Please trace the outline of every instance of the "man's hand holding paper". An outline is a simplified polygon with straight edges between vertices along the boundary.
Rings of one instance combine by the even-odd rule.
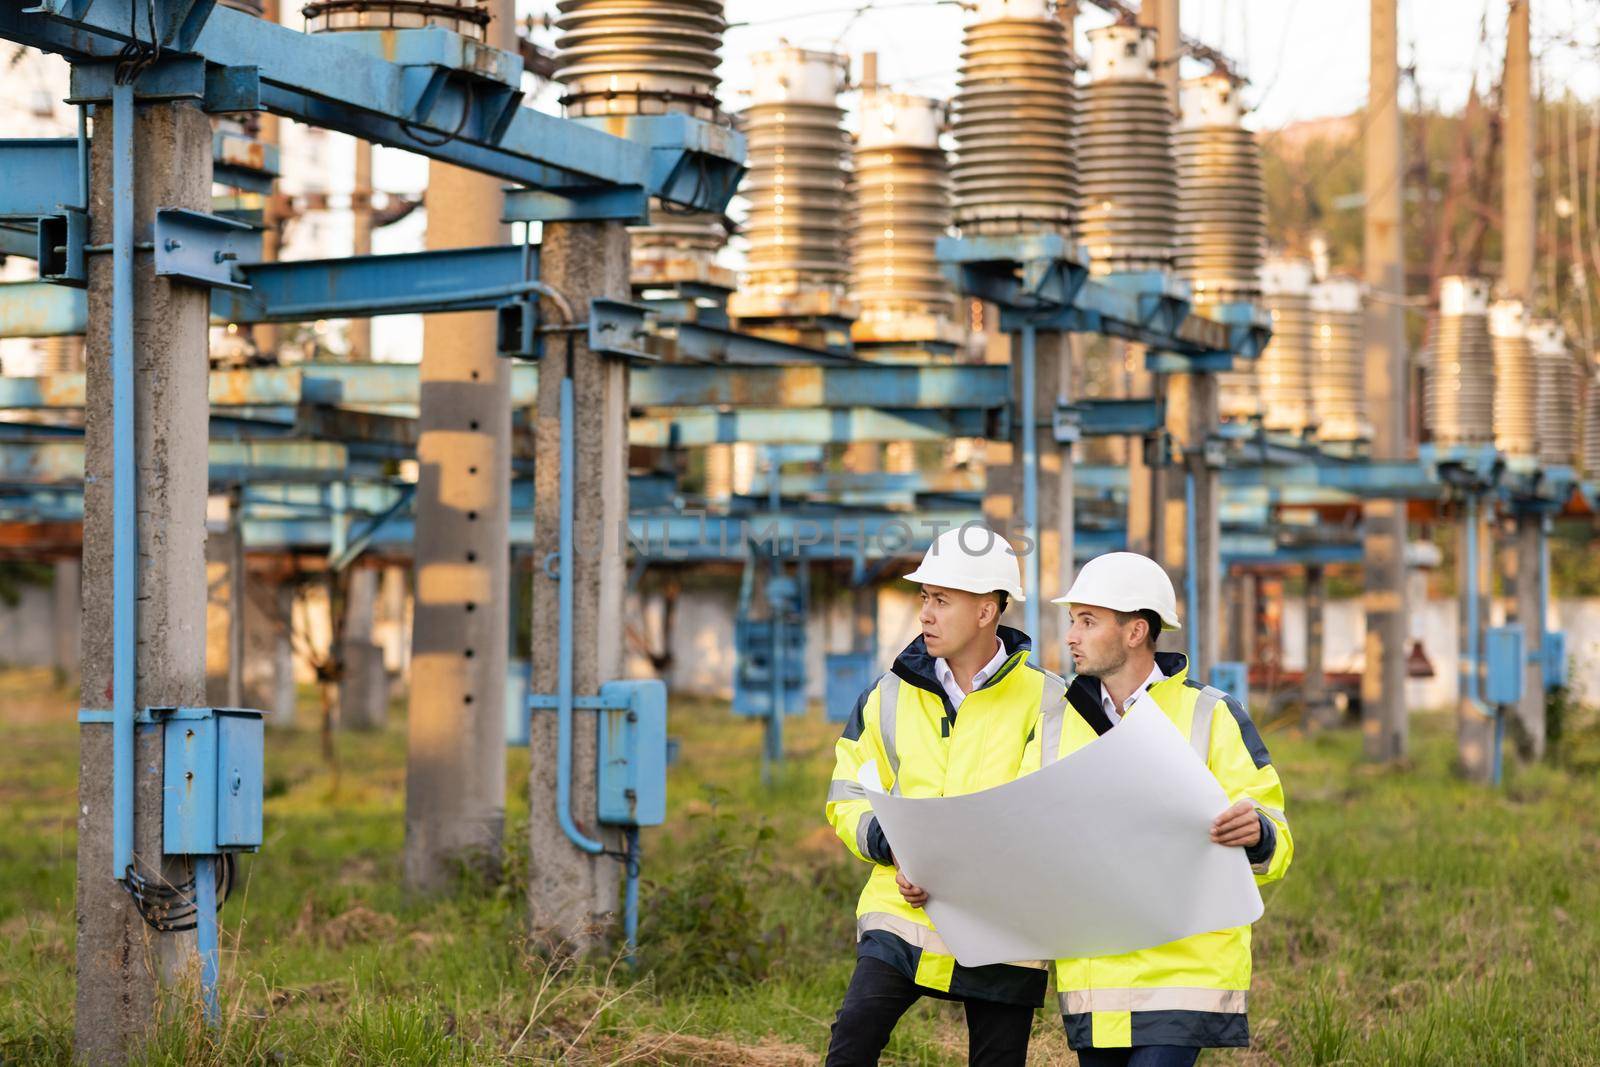
[[[962,796],[915,799],[886,795],[880,790],[875,768],[860,776],[907,885],[926,891],[926,911],[959,961],[966,967],[1029,960],[1109,955],[1160,945],[1192,934],[1250,924],[1262,914],[1262,901],[1243,852],[1213,840],[1213,823],[1230,805],[1219,783],[1148,695],[1142,695],[1120,727],[1035,773],[993,789]]]

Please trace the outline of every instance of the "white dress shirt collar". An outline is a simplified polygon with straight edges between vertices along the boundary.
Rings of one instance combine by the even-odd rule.
[[[1153,665],[1151,672],[1142,685],[1137,688],[1124,700],[1119,710],[1102,681],[1101,685],[1102,708],[1113,725],[1117,724],[1137,699],[1139,695],[1167,677],[1158,665]]]
[[[943,657],[935,659],[935,673],[950,701],[952,707],[959,708],[967,693],[962,690],[956,681],[953,671]],[[975,673],[972,680],[972,690],[977,690],[998,671],[1008,657],[1003,643],[997,639],[997,648],[994,655],[985,666]]]

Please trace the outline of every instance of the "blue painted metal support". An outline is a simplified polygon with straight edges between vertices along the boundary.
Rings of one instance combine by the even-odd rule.
[[[337,259],[251,264],[241,270],[250,292],[213,292],[212,317],[236,323],[284,322],[408,313],[490,309],[527,290],[522,246],[507,245]],[[537,278],[537,254],[532,275]]]
[[[639,828],[631,825],[625,831],[626,853],[624,907],[624,956],[630,966],[636,966],[637,937],[639,913],[639,895],[642,858]]]
[[[1020,372],[1022,439],[1022,503],[1024,534],[1030,545],[1025,558],[1025,590],[1024,611],[1026,631],[1032,639],[1038,640],[1041,596],[1038,466],[1036,395],[1037,335],[1032,325],[1025,325],[1021,331]]]
[[[0,218],[33,221],[40,217],[58,214],[72,192],[82,188],[82,163],[76,138],[29,138],[25,139],[0,139],[0,173],[6,177],[0,185]]]
[[[45,281],[0,282],[0,337],[42,337],[80,335],[85,332],[88,317],[86,296],[83,290]]]
[[[331,507],[329,541],[329,560],[340,560],[346,555],[348,548],[348,515],[346,509],[347,483],[341,480],[333,482],[330,486]]]
[[[518,105],[519,59],[439,29],[308,35],[202,0],[191,7],[188,0],[103,0],[88,6],[69,0],[47,0],[37,8],[0,7],[0,37],[59,53],[72,62],[115,61],[131,39],[136,13],[154,15],[168,66],[183,67],[189,55],[203,57],[199,79],[181,70],[181,90],[215,111],[260,109],[534,187],[637,185],[673,203],[700,210],[722,211],[742,170],[743,139],[733,131],[679,115],[631,118],[620,136]],[[152,92],[176,79],[156,65],[142,75]],[[81,92],[90,99],[99,86],[84,80]]]
[[[1006,412],[977,409],[931,410],[903,409],[845,408],[828,410],[744,409],[726,412],[698,411],[658,417],[636,417],[630,421],[630,443],[658,447],[690,447],[722,443],[801,443],[820,444],[865,441],[944,440],[953,437],[1006,437]]]
[[[558,771],[557,794],[558,820],[565,835],[577,848],[596,855],[604,850],[604,844],[583,834],[573,820],[571,805],[572,758],[574,719],[573,639],[575,472],[576,465],[574,391],[572,378],[569,373],[561,378],[559,402],[559,460],[558,611],[559,638],[558,659]]]
[[[207,1024],[214,1026],[220,1022],[220,1010],[217,985],[219,974],[219,934],[216,865],[223,860],[213,855],[198,855],[193,858],[193,874],[195,890],[195,918],[204,1014]]]
[[[1164,425],[1164,404],[1158,398],[1135,398],[1131,399],[1086,399],[1058,406],[1054,414],[1055,439],[1061,443],[1075,442],[1085,437],[1110,436],[1147,436],[1159,432]]]
[[[763,784],[770,786],[774,767],[783,760],[783,718],[786,712],[784,656],[783,611],[776,597],[776,583],[782,578],[782,569],[775,551],[770,566],[768,597],[771,609],[770,626],[771,649],[770,656],[770,700],[765,727],[762,770]],[[781,498],[779,494],[781,457],[779,450],[768,448],[767,452],[770,488],[768,506],[772,514],[781,512]]]
[[[112,114],[113,196],[112,238],[113,286],[111,333],[111,363],[113,422],[113,813],[113,877],[122,880],[133,865],[134,823],[134,728],[138,615],[138,520],[133,327],[134,323],[134,287],[133,282],[135,121],[133,87],[121,83],[113,88]]]
[[[1464,501],[1463,535],[1465,543],[1464,562],[1466,573],[1466,620],[1463,637],[1465,646],[1460,673],[1463,699],[1473,710],[1494,721],[1493,750],[1491,754],[1492,780],[1497,787],[1501,781],[1505,711],[1503,707],[1491,707],[1484,702],[1480,682],[1482,655],[1479,561],[1480,547],[1479,499],[1476,494],[1468,494]]]

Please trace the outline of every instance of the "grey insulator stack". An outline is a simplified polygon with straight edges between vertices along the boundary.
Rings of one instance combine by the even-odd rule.
[[[1078,193],[1073,146],[1077,92],[1065,26],[1051,15],[1046,0],[982,0],[965,31],[957,92],[952,104],[952,129],[957,147],[953,169],[956,225],[967,235],[1055,232],[1070,236]]]
[[[1489,322],[1493,354],[1495,387],[1493,408],[1495,445],[1498,451],[1512,458],[1533,459],[1538,455],[1538,402],[1540,373],[1529,335],[1530,323],[1525,307],[1519,300],[1501,300],[1491,306]]]
[[[1539,369],[1538,410],[1538,445],[1540,462],[1545,466],[1577,468],[1579,460],[1579,368],[1568,347],[1564,330],[1553,320],[1536,320],[1530,328],[1529,338]]]
[[[1181,95],[1182,116],[1174,138],[1179,184],[1175,269],[1190,284],[1197,306],[1257,298],[1266,236],[1265,193],[1260,149],[1253,134],[1242,126],[1244,110],[1233,78],[1216,74],[1184,82]]]
[[[476,41],[483,41],[490,16],[488,8],[477,0],[316,0],[301,9],[310,33],[367,30],[411,29],[439,27]],[[225,6],[261,17],[264,11],[262,0],[222,0]]]
[[[717,98],[719,51],[726,25],[722,0],[562,0],[558,3],[555,77],[566,89],[561,101],[570,119],[684,113],[709,121],[723,121]],[[633,239],[633,285],[641,287],[694,283],[733,288],[732,273],[716,265],[716,255],[726,242],[727,231],[721,216],[709,213],[681,213],[653,201],[651,225],[629,228]]]
[[[1600,479],[1600,372],[1591,372],[1586,380],[1583,434],[1583,474],[1590,480]]]
[[[748,173],[740,189],[751,205],[743,231],[749,242],[746,277],[739,293],[730,300],[730,312],[737,317],[839,313],[849,281],[849,263],[841,251],[847,244],[848,198],[846,159],[851,150],[837,98],[845,77],[844,57],[836,54],[787,47],[751,56],[756,82],[741,122],[748,144]]]
[[[1155,32],[1141,26],[1111,25],[1091,32],[1091,81],[1084,91],[1078,134],[1078,167],[1081,196],[1078,231],[1096,274],[1171,269],[1178,215],[1178,180],[1172,140],[1173,117],[1165,86],[1155,75]]]
[[[1364,369],[1365,345],[1363,295],[1362,285],[1352,278],[1333,278],[1311,287],[1310,298],[1312,312],[1311,385],[1313,415],[1319,439],[1330,442],[1364,442],[1372,439],[1372,428],[1366,412]]]
[[[726,24],[721,0],[562,0],[558,4],[555,78],[567,88],[562,100],[569,117],[681,113],[713,121],[718,116],[719,53]]]
[[[936,243],[951,225],[950,182],[945,154],[939,143],[943,117],[940,102],[927,98],[880,89],[864,92],[854,163],[857,214],[853,262],[852,295],[861,312],[853,330],[856,341],[892,343],[954,339],[954,295],[937,259]]]
[[[1493,442],[1494,360],[1488,324],[1489,283],[1481,278],[1453,276],[1441,279],[1438,315],[1426,364],[1426,386],[1424,394],[1424,419],[1435,443],[1445,446],[1475,446]]]
[[[1257,361],[1254,378],[1259,398],[1259,414],[1264,427],[1270,430],[1303,433],[1312,421],[1312,352],[1313,320],[1310,295],[1313,274],[1311,264],[1302,259],[1276,259],[1268,262],[1262,270],[1262,297],[1271,317],[1273,336]]]

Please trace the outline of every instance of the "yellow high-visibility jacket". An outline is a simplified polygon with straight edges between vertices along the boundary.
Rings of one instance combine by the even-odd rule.
[[[908,906],[897,889],[890,850],[857,777],[862,766],[876,760],[882,788],[907,797],[936,797],[972,793],[1009,782],[1019,776],[1026,746],[1045,708],[1064,709],[1066,681],[1030,663],[1031,641],[1020,631],[1002,625],[997,632],[1008,658],[994,675],[953,709],[935,674],[934,661],[920,636],[898,656],[890,672],[862,694],[836,746],[836,764],[826,803],[826,816],[852,854],[875,865],[856,906],[858,957],[873,957],[889,964],[934,996],[987,1000],[1036,1007],[1042,1004],[1047,984],[1047,963],[960,967],[923,910]]]
[[[1075,1049],[1162,1045],[1197,1047],[1248,1046],[1247,1001],[1251,975],[1250,926],[1199,934],[1153,948],[1113,956],[1056,960],[1055,971],[1058,998],[1070,1046]],[[1293,846],[1281,783],[1261,737],[1245,709],[1232,696],[1188,678],[1187,658],[1179,654],[1157,653],[1157,664],[1168,677],[1150,687],[1149,695],[1204,759],[1232,803],[1248,798],[1256,805],[1262,825],[1261,843],[1245,851],[1259,885],[1282,878],[1292,860]],[[1028,772],[1083,747],[1113,727],[1102,708],[1100,680],[1079,675],[1069,684],[1066,705],[1046,712],[1023,760]],[[1063,813],[1064,818],[1092,818],[1094,813]]]

